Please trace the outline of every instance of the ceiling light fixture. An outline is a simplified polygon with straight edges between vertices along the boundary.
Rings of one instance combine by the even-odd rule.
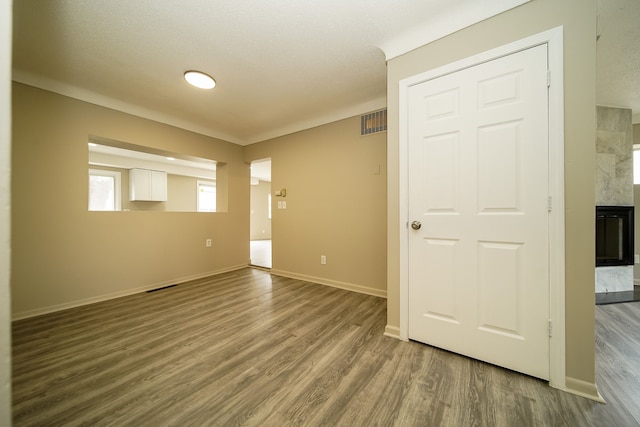
[[[184,77],[187,82],[192,85],[198,88],[205,89],[211,89],[215,87],[216,83],[214,79],[210,76],[205,73],[199,71],[189,70],[184,73]]]

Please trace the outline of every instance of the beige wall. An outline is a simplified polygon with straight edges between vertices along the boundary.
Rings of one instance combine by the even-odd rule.
[[[197,212],[197,199],[196,201],[197,189],[196,178],[178,175],[167,174],[167,201],[159,204],[163,206],[162,210],[170,212]],[[132,210],[137,209],[143,209],[149,204],[154,204],[157,202],[152,202],[128,201],[129,194],[127,190],[127,201]]]
[[[286,188],[286,198],[272,197],[273,273],[304,279],[383,296],[386,292],[386,132],[364,137],[359,134],[360,125],[359,116],[245,147],[245,160],[249,162],[269,157],[272,161],[272,190]],[[287,210],[276,209],[278,199],[287,201]],[[321,254],[327,256],[327,265],[320,265]]]
[[[251,185],[251,203],[250,226],[250,236],[251,240],[267,240],[272,238],[271,229],[271,220],[268,215],[269,202],[268,197],[271,191],[271,182],[259,181],[257,185]]]
[[[273,210],[272,234],[276,240],[273,252],[275,274],[294,276],[330,285],[382,296],[386,296],[386,174],[385,133],[364,137],[359,136],[359,116],[247,147],[241,147],[14,82],[13,188],[13,260],[12,299],[14,319],[134,292],[156,286],[239,267],[248,264],[250,199],[249,162],[271,156],[277,188],[287,188],[287,210]],[[88,135],[218,160],[218,188],[228,188],[228,212],[209,214],[169,212],[87,212],[87,141]],[[204,248],[205,238],[213,238],[213,249]],[[327,257],[327,265],[320,265],[320,254]],[[131,208],[125,199],[123,208]]]
[[[146,288],[245,266],[249,259],[249,166],[242,160],[242,147],[232,144],[20,84],[13,83],[12,205],[12,309],[16,318],[128,293]],[[172,212],[87,212],[87,143],[89,134],[173,152],[224,161],[222,187],[228,190],[227,211],[210,214]],[[213,239],[213,248],[205,248],[206,238]]]
[[[392,60],[388,64],[389,149],[388,154],[389,191],[388,281],[388,327],[399,328],[399,286],[400,276],[399,253],[399,180],[398,91],[399,80],[550,29],[560,25],[564,25],[564,58],[565,200],[566,282],[565,287],[566,309],[566,369],[567,383],[575,387],[582,385],[585,393],[595,391],[594,342],[594,222],[595,112],[595,0],[537,0],[482,22]]]
[[[11,426],[11,336],[10,281],[10,173],[11,139],[11,52],[12,4],[11,0],[0,0],[0,425]]]

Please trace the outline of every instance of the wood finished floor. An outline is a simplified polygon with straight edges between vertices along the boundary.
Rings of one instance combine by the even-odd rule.
[[[633,426],[640,424],[638,370],[637,353],[640,343],[637,331],[632,342],[625,339],[626,327],[640,324],[638,303],[598,307],[598,364],[612,367],[600,372],[600,390],[609,404],[601,404],[550,388],[545,382],[414,342],[403,342],[383,336],[386,319],[386,300],[379,298],[277,276],[255,269],[246,269],[184,284],[154,293],[144,293],[15,322],[13,326],[13,426],[232,426],[236,425],[293,426]]]

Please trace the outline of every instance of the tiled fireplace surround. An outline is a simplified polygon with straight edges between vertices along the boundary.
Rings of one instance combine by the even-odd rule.
[[[633,171],[633,148],[632,117],[631,110],[618,108],[597,106],[596,156],[596,206],[634,206]],[[596,293],[605,292],[616,292],[633,290],[634,282],[633,265],[623,266],[599,267],[595,268],[595,288]]]

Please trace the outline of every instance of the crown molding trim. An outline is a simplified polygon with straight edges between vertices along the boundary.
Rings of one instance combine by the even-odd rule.
[[[20,70],[14,69],[12,76],[13,81],[55,93],[89,103],[158,122],[169,125],[228,142],[243,145],[244,141],[232,135],[219,132],[209,128],[153,110],[142,107],[58,81]]]
[[[428,26],[421,27],[402,35],[379,46],[385,54],[387,61],[402,55],[408,52],[477,23],[485,20],[526,3],[532,0],[493,0],[489,2],[464,3],[464,6],[459,8],[458,12],[434,23],[430,21]]]

